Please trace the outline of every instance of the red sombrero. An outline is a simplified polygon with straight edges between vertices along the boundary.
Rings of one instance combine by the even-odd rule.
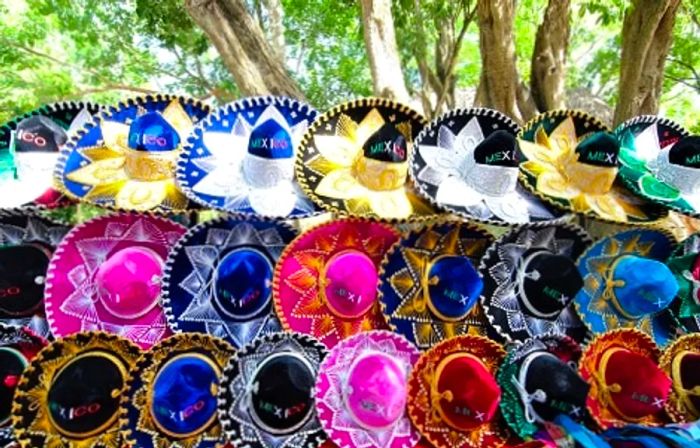
[[[591,415],[601,428],[621,427],[631,423],[654,426],[665,423],[664,407],[671,389],[671,380],[660,368],[658,364],[660,353],[658,347],[650,337],[637,329],[628,328],[609,331],[594,338],[585,350],[579,363],[580,374],[591,386],[587,400],[587,406]]]
[[[149,215],[140,215],[133,213],[120,213],[92,219],[73,229],[58,247],[52,259],[48,270],[45,297],[46,313],[52,333],[57,337],[90,330],[101,330],[127,337],[145,349],[169,334],[164,313],[160,301],[160,280],[169,250],[186,231],[184,227],[170,220]]]
[[[357,219],[344,219],[323,224],[309,230],[298,237],[285,249],[277,264],[274,275],[273,294],[276,311],[285,329],[309,334],[319,339],[330,348],[334,346],[338,341],[361,331],[387,328],[377,298],[378,273],[381,260],[391,245],[398,240],[400,234],[390,226],[373,221]]]

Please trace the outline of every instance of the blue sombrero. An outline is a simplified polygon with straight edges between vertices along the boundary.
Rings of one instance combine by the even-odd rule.
[[[661,231],[648,229],[636,229],[620,232],[598,240],[580,257],[577,263],[584,285],[574,299],[578,313],[589,329],[595,334],[618,328],[636,327],[653,337],[658,344],[663,346],[673,338],[673,320],[668,309],[677,294],[679,286],[672,272],[664,263],[672,252],[675,242],[670,234]]]
[[[135,97],[111,107],[81,129],[75,139],[71,140],[62,150],[54,175],[55,182],[62,190],[75,199],[91,202],[101,206],[129,210],[149,210],[176,211],[186,209],[188,205],[187,199],[176,187],[174,177],[177,157],[193,126],[208,114],[210,108],[198,101],[170,95]]]
[[[14,207],[30,203],[48,206],[56,205],[61,195],[52,188],[54,166],[58,158],[60,148],[86,123],[99,111],[99,106],[93,103],[75,102],[60,102],[45,105],[19,116],[0,126],[0,207]]]
[[[295,238],[296,232],[283,223],[229,217],[206,222],[191,229],[171,252],[166,264],[163,286],[163,302],[171,328],[175,331],[208,333],[223,338],[237,347],[243,346],[258,336],[282,330],[272,308],[272,281],[275,264],[285,246]]]
[[[487,322],[478,304],[483,284],[481,277],[477,271],[480,259],[493,239],[485,230],[469,224],[456,222],[446,222],[408,233],[392,247],[383,260],[380,275],[380,298],[387,321],[394,331],[400,333],[421,349],[427,349],[447,338],[463,334],[486,334]]]
[[[152,347],[145,355],[141,357],[134,368],[127,389],[121,396],[120,421],[120,432],[127,446],[136,446],[140,448],[160,448],[166,446],[179,446],[191,448],[213,448],[221,446],[221,429],[217,414],[217,393],[222,372],[234,352],[233,347],[221,339],[201,334],[180,334],[169,338]]]
[[[208,119],[195,129],[178,162],[177,179],[179,186],[193,200],[205,206],[230,212],[245,213],[276,217],[296,217],[307,216],[320,211],[302,192],[295,180],[294,173],[295,150],[305,132],[316,116],[316,111],[306,104],[288,98],[267,96],[243,99],[226,105],[214,111]]]

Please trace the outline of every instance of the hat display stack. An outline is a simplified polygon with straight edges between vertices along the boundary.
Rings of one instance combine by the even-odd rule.
[[[319,112],[305,102],[274,96],[244,98],[213,108],[193,98],[166,94],[134,97],[115,104],[59,103],[42,106],[0,127],[0,447],[287,448],[700,447],[700,234],[696,228],[672,229],[667,215],[700,217],[700,139],[669,120],[654,116],[638,116],[613,129],[580,110],[557,110],[538,115],[522,127],[500,111],[482,108],[452,110],[429,122],[409,106],[378,98],[356,99]],[[53,213],[88,204],[97,214],[70,226]]]

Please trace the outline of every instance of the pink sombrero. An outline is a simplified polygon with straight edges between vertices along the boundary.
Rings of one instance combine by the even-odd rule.
[[[45,297],[46,314],[53,335],[59,337],[90,330],[101,330],[128,338],[142,347],[147,348],[170,334],[166,324],[166,318],[160,303],[160,280],[164,263],[169,250],[186,230],[183,226],[167,219],[131,213],[120,213],[100,217],[90,220],[75,228],[66,236],[55,252],[48,269]]]
[[[388,331],[375,330],[357,334],[342,341],[332,349],[321,365],[315,388],[316,409],[323,428],[333,442],[339,446],[349,448],[411,448],[419,442],[420,435],[409,419],[406,405],[408,380],[412,367],[420,356],[419,351],[404,337]]]
[[[330,348],[345,338],[362,331],[387,328],[377,296],[379,266],[385,253],[399,239],[399,233],[390,226],[373,221],[358,219],[344,219],[320,225],[305,232],[289,244],[278,261],[274,274],[273,291],[276,312],[284,329],[309,334],[319,339]]]

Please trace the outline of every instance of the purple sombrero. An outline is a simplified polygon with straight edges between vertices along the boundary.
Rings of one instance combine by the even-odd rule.
[[[160,303],[160,280],[168,251],[185,232],[185,227],[170,220],[153,216],[128,213],[120,213],[92,219],[73,229],[57,248],[48,270],[46,289],[46,313],[53,335],[58,337],[89,330],[102,330],[128,338],[146,349],[169,334],[164,313]]]
[[[404,336],[381,330],[375,330],[358,334],[342,341],[334,347],[321,365],[316,385],[316,409],[322,426],[333,442],[342,447],[355,448],[411,448],[419,442],[420,435],[409,419],[406,406],[409,374],[421,354]]]

